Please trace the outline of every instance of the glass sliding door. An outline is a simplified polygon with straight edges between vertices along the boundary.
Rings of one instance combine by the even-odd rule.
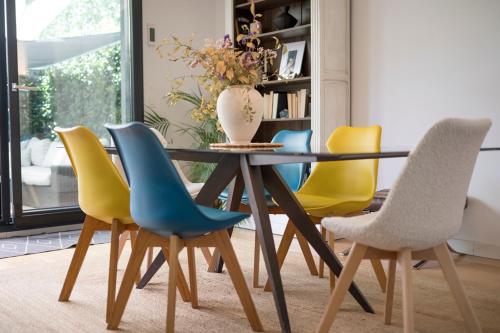
[[[6,89],[7,85],[7,72],[6,49],[5,28],[5,24],[4,20],[0,19],[0,225],[9,223],[10,211],[10,195],[9,158],[8,147],[9,143],[8,126],[8,94]],[[5,10],[4,3],[0,1],[0,18],[5,17]]]
[[[37,218],[45,221],[58,219],[57,214],[64,220],[69,218],[71,210],[77,215],[78,193],[77,184],[69,159],[53,128],[82,125],[90,128],[105,146],[110,143],[110,137],[102,124],[127,122],[134,119],[131,50],[131,25],[130,0],[16,0],[7,2],[7,18],[10,94],[11,150],[14,215],[15,224],[31,223]]]

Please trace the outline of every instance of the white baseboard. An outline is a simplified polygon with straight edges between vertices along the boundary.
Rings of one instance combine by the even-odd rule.
[[[500,259],[500,246],[493,245],[467,240],[453,239],[448,242],[456,251],[469,255],[493,259]],[[273,234],[282,236],[288,219],[285,215],[270,215]],[[253,220],[251,217],[244,223],[238,225],[239,228],[255,230],[255,225]]]
[[[493,259],[500,259],[500,246],[488,244],[483,243],[474,241],[457,239],[453,239],[448,242],[452,248],[459,252],[471,255]]]

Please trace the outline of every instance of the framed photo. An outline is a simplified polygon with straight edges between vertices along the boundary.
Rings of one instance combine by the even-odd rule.
[[[283,44],[283,51],[281,57],[279,73],[279,79],[292,79],[297,77],[301,74],[301,70],[302,64],[305,48],[306,43],[304,40],[299,42],[287,43]]]

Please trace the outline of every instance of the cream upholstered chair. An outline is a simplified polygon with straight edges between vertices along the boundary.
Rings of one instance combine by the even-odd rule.
[[[385,323],[390,325],[393,300],[396,262],[400,264],[402,271],[403,299],[403,318],[405,332],[412,332],[414,327],[411,273],[411,259],[429,259],[438,260],[467,326],[470,332],[481,332],[480,326],[457,274],[455,266],[445,242],[457,233],[462,223],[464,205],[468,188],[479,149],[491,125],[491,121],[487,119],[472,120],[458,119],[446,119],[439,122],[431,128],[408,158],[407,162],[381,210],[375,213],[348,218],[324,218],[322,224],[326,229],[353,241],[353,246],[339,280],[316,332],[328,332],[339,309],[347,290],[362,259],[389,259],[389,276],[387,280],[385,315]]]

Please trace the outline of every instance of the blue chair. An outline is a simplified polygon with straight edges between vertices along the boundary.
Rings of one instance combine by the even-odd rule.
[[[186,189],[169,156],[155,135],[143,123],[132,123],[125,125],[106,125],[114,140],[130,184],[130,196],[131,214],[134,220],[140,227],[135,245],[124,276],[108,327],[113,330],[118,327],[132,289],[134,280],[146,251],[149,246],[161,247],[165,253],[170,264],[168,289],[167,332],[174,332],[176,288],[176,279],[179,253],[185,246],[188,252],[189,274],[192,306],[197,308],[196,276],[194,254],[194,247],[214,246],[218,248],[227,265],[227,268],[251,326],[254,331],[262,331],[262,326],[228,235],[226,229],[235,225],[248,216],[244,213],[224,211],[195,204]]]
[[[309,129],[300,131],[284,130],[279,131],[272,139],[272,143],[281,143],[285,146],[278,151],[299,152],[311,152],[310,144],[312,135],[312,131]],[[306,173],[307,164],[303,163],[296,163],[292,164],[280,164],[275,167],[290,189],[294,192],[298,191],[303,184]],[[305,259],[308,267],[312,275],[319,275],[307,241],[301,234],[297,232],[297,238],[301,247]],[[255,288],[259,287],[260,253],[259,242],[256,234],[255,236],[253,286]],[[281,208],[274,203],[270,194],[266,192],[266,200],[268,204],[269,213],[274,214],[283,214]],[[250,212],[248,205],[248,195],[244,191],[239,211]],[[220,200],[227,200],[229,191],[225,190],[219,197]]]
[[[284,130],[279,131],[273,138],[271,142],[274,143],[281,143],[285,146],[278,151],[292,152],[310,152],[311,150],[310,146],[312,131],[308,129],[300,131]],[[299,190],[304,181],[307,165],[304,163],[296,163],[294,164],[280,164],[276,166],[277,170],[284,179],[289,188],[294,192]],[[269,193],[266,192],[266,198],[269,206],[271,207],[275,206]],[[245,190],[241,200],[243,204],[248,205],[248,196]],[[228,197],[228,188],[219,197],[219,199],[225,201]]]

